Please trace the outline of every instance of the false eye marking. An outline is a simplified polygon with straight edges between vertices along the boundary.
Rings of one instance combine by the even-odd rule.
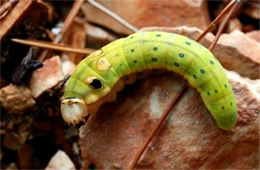
[[[103,84],[99,79],[94,76],[89,76],[91,77],[87,77],[85,80],[85,83],[92,87],[93,88],[97,90],[99,90],[103,88]]]
[[[111,65],[108,60],[104,57],[100,57],[102,58],[98,59],[97,64],[97,68],[102,71],[106,71],[109,70],[110,66],[111,68]]]

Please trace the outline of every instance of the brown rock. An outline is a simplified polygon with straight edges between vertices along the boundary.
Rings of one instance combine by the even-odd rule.
[[[0,103],[1,107],[5,108],[8,112],[9,113],[11,113],[22,114],[33,106],[34,106],[35,102],[30,91],[27,87],[23,86],[18,86],[11,84],[1,89],[0,90]]]
[[[246,33],[247,36],[255,40],[259,43],[260,43],[260,31],[259,30],[256,30]]]
[[[213,51],[213,53],[225,68],[232,70],[238,73],[242,76],[251,78],[252,79],[256,79],[260,78],[259,70],[260,66],[260,44],[250,38],[243,33],[239,31],[236,30],[229,34],[222,34],[216,46]]]
[[[116,0],[102,1],[99,0],[100,3],[112,11],[117,14],[135,27],[140,28],[148,26],[182,26],[180,25],[195,26],[204,29],[208,25],[209,21],[208,11],[206,1],[200,0],[195,1],[193,0],[180,1],[164,0],[151,0],[147,1],[143,0],[137,0],[129,2],[130,1],[120,1]],[[108,16],[98,9],[86,3],[82,8],[86,15],[89,21],[98,24],[105,26],[113,30],[118,33],[130,34],[131,32],[123,26],[109,16]]]
[[[59,150],[51,159],[46,168],[44,169],[47,170],[55,170],[59,169],[74,170],[76,169],[73,163],[69,157],[68,157],[66,153],[60,150]]]
[[[36,98],[40,96],[43,92],[49,89],[50,89],[59,83],[64,77],[61,67],[61,62],[59,56],[55,56],[51,58],[44,61],[43,64],[44,66],[41,68],[34,71],[29,82],[29,87],[31,91],[34,98]]]
[[[218,128],[216,124],[206,109],[200,97],[195,89],[189,88],[172,110],[170,115],[159,132],[154,138],[139,161],[136,168],[153,169],[255,169],[259,169],[259,110],[260,106],[259,89],[256,94],[254,94],[259,87],[259,80],[249,80],[230,73],[229,76],[233,85],[239,111],[239,116],[237,126],[230,131],[224,131]],[[81,151],[83,158],[86,162],[91,162],[99,168],[103,169],[122,168],[128,168],[138,150],[171,100],[176,94],[183,83],[183,79],[171,74],[155,76],[154,75],[142,80],[138,80],[135,84],[127,88],[117,96],[117,103],[107,103],[100,108],[95,118],[88,124],[86,124],[80,128],[81,147]]]

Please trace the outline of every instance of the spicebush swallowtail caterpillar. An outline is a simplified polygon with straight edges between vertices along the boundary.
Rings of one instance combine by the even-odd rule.
[[[189,84],[199,92],[207,109],[215,120],[220,129],[228,130],[235,126],[237,119],[237,108],[235,98],[230,84],[223,68],[210,51],[200,44],[184,36],[176,34],[156,31],[154,32],[139,32],[113,42],[105,46],[99,50],[91,54],[80,62],[71,76],[68,81],[65,89],[64,98],[61,105],[61,110],[64,120],[69,123],[75,124],[83,120],[85,116],[93,114],[97,111],[101,104],[108,101],[114,101],[117,91],[122,90],[126,81],[123,77],[127,75],[132,75],[146,70],[163,69],[174,72],[181,75],[187,80]]]

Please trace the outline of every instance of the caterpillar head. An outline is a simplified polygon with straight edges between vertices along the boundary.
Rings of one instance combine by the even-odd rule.
[[[87,105],[85,103],[82,99],[76,98],[66,98],[68,99],[64,99],[61,104],[61,113],[64,120],[68,123],[73,125],[77,124],[81,121],[84,121],[86,116],[88,115]]]

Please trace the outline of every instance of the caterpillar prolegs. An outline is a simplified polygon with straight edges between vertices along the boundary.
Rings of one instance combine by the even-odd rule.
[[[198,43],[184,36],[176,34],[156,31],[157,32],[139,32],[113,42],[105,46],[101,49],[93,53],[79,63],[74,72],[69,79],[65,89],[64,99],[61,105],[62,116],[66,122],[75,124],[84,119],[84,117],[95,112],[101,104],[109,100],[113,100],[115,93],[123,87],[124,81],[122,77],[147,70],[160,69],[165,69],[180,74],[187,80],[189,84],[199,92],[205,105],[220,128],[225,130],[229,130],[236,124],[237,116],[237,108],[232,88],[228,80],[223,68],[210,51]]]

